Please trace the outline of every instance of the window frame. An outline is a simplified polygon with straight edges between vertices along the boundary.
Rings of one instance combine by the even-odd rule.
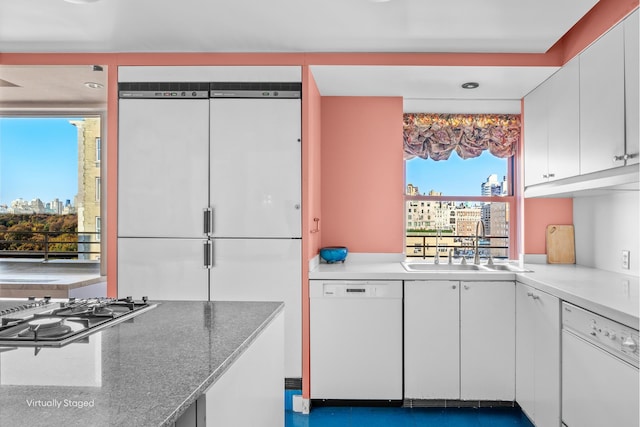
[[[97,176],[96,178],[95,176],[95,200],[96,202],[100,202],[101,200],[101,176]]]
[[[101,162],[101,137],[97,137],[95,138],[96,146],[96,153],[95,151],[96,159],[96,167],[99,167],[99,163]]]

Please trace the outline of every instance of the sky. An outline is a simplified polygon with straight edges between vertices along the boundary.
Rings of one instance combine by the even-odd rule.
[[[75,118],[30,118],[0,117],[0,205],[10,205],[11,201],[20,198],[30,201],[35,198],[41,199],[45,204],[57,198],[64,202],[67,198],[72,202],[78,190],[78,154],[77,129],[68,122]]]
[[[443,195],[454,196],[462,195],[467,196],[481,196],[481,186],[491,174],[497,174],[499,182],[507,173],[507,160],[493,156],[488,151],[484,151],[478,158],[462,160],[454,151],[447,161],[435,161],[427,159],[416,158],[406,161],[406,184],[411,184],[418,187],[420,194],[427,194],[432,190],[443,193]]]

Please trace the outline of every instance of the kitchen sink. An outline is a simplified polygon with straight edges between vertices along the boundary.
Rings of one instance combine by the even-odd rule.
[[[501,271],[518,273],[516,272],[532,272],[532,271],[510,264],[484,264],[480,265],[474,264],[447,264],[449,263],[436,264],[423,262],[405,261],[400,263],[408,272],[450,272],[469,271],[492,272]]]
[[[483,268],[494,271],[499,271],[520,272],[532,272],[532,270],[525,269],[514,265],[508,264],[494,264],[492,265],[482,265]]]
[[[440,271],[444,272],[449,271],[477,271],[481,270],[481,266],[473,264],[450,264],[446,263],[440,264],[435,264],[420,262],[402,262],[403,267],[408,271],[413,272],[420,272],[431,271],[436,272]]]

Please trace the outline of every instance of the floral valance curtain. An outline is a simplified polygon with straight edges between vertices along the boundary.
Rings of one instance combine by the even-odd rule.
[[[483,150],[488,150],[495,156],[502,158],[514,156],[520,137],[521,128],[519,115],[475,114],[444,114],[408,113],[404,116],[403,136],[405,160],[417,157],[425,159],[431,158],[436,161],[448,159],[454,149],[462,159],[474,158],[480,156]]]

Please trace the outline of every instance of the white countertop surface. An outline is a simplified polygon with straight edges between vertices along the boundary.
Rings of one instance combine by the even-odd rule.
[[[350,254],[344,263],[328,264],[322,263],[311,268],[309,274],[309,280],[470,280],[477,281],[516,280],[557,297],[564,301],[577,305],[635,329],[639,329],[640,296],[639,291],[640,277],[627,275],[575,265],[528,264],[523,267],[533,272],[517,273],[500,271],[492,272],[485,271],[427,272],[410,272],[404,269],[400,262],[405,259],[399,255],[366,257],[362,254]]]

